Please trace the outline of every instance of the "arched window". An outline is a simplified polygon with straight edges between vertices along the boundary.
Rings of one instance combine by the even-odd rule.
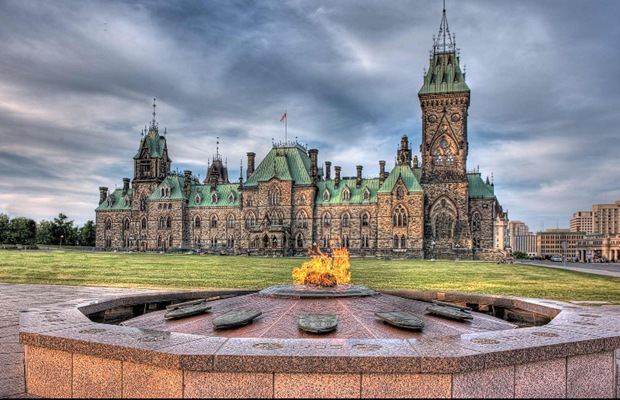
[[[479,231],[480,229],[480,214],[477,212],[475,212],[472,217],[472,230],[475,231]]]
[[[246,205],[250,207],[253,206],[253,198],[254,197],[250,196],[247,198]]]
[[[346,211],[342,216],[342,226],[344,227],[348,227],[349,225],[350,217],[348,213]]]
[[[329,227],[331,222],[331,217],[329,213],[325,213],[322,218],[323,226],[325,227]]]
[[[369,226],[369,222],[370,218],[368,214],[369,213],[363,213],[361,219],[361,225],[364,226]]]
[[[438,147],[434,152],[433,157],[434,165],[443,165],[443,156],[441,151]]]
[[[397,235],[396,234],[393,238],[393,246],[394,248],[398,248],[399,246],[399,239]]]
[[[125,196],[124,199],[124,204],[125,206],[129,206],[130,204],[130,200],[128,196]]]
[[[142,195],[140,199],[140,211],[146,211],[147,207],[148,197],[145,195],[147,194],[142,194]]]
[[[227,248],[233,248],[234,246],[234,238],[231,236],[227,238]]]
[[[169,236],[168,241],[168,247],[171,248],[173,247],[173,237],[171,236]]]
[[[211,228],[217,228],[217,222],[218,224],[217,216],[213,215],[211,218],[211,225],[210,223]]]
[[[363,200],[369,200],[370,198],[371,193],[369,189],[367,188],[365,188],[363,194]]]
[[[256,220],[254,213],[250,211],[246,215],[245,222],[246,220],[246,228],[251,228],[255,226]]]
[[[406,244],[406,238],[403,234],[401,237],[401,243],[400,247],[402,248],[406,248],[407,247]]]
[[[227,218],[227,227],[230,228],[234,228],[235,220],[234,216],[231,213]]]
[[[157,241],[157,248],[162,248],[162,237],[160,236],[158,236]]]
[[[112,224],[111,219],[107,218],[109,219],[106,219],[105,224],[105,230],[110,230],[112,226]]]
[[[147,227],[147,220],[146,218],[142,218],[141,223],[141,225],[142,229],[146,229]]]
[[[302,210],[298,212],[296,218],[296,227],[301,228],[307,228],[307,216],[305,212],[305,211]]]
[[[349,201],[351,196],[350,190],[347,188],[345,188],[342,192],[342,199],[345,201]]]
[[[361,238],[360,247],[363,248],[369,248],[369,239],[368,235],[362,235]]]
[[[398,205],[395,209],[393,213],[393,226],[396,227],[402,227],[407,226],[407,217],[406,210],[400,205]]]
[[[123,229],[125,230],[129,230],[130,228],[130,223],[129,219],[125,219],[123,225]]]
[[[211,195],[211,202],[215,204],[216,203],[218,202],[218,196],[216,192],[213,192]]]
[[[349,248],[350,246],[350,240],[348,235],[343,235],[341,239],[341,247],[345,248]]]
[[[109,206],[110,208],[113,204],[113,200],[111,196],[108,196],[106,200],[108,208]]]
[[[296,238],[296,247],[299,248],[303,248],[304,246],[304,241],[303,234],[299,233]]]
[[[172,220],[170,216],[168,218],[167,216],[166,224],[166,228],[171,228],[172,226]]]
[[[201,220],[200,216],[196,216],[194,220],[194,228],[201,228]]]
[[[200,194],[196,194],[195,198],[194,199],[195,204],[200,204],[201,200],[201,198]]]
[[[323,193],[323,201],[329,201],[331,197],[330,193],[328,189],[324,189],[326,190]]]
[[[165,225],[163,216],[162,215],[159,219],[158,227],[161,229],[164,228]]]
[[[445,152],[445,161],[446,165],[454,165],[454,158],[451,150],[448,148]]]
[[[233,193],[231,192],[228,197],[228,202],[230,203],[234,203],[235,198]]]
[[[269,195],[269,204],[272,205],[279,205],[280,203],[280,192],[278,188],[273,186],[270,190]]]

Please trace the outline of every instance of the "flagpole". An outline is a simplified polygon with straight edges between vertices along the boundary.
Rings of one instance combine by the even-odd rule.
[[[288,115],[286,109],[285,112],[285,116],[286,114],[285,123],[285,143],[287,143],[287,127]]]

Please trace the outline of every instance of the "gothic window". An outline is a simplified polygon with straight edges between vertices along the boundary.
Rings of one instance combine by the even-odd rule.
[[[324,193],[323,191],[323,201],[329,201],[331,196],[328,189],[325,189]]]
[[[480,229],[480,214],[477,212],[473,214],[472,219],[472,230],[475,231],[479,231]]]
[[[270,189],[269,196],[269,204],[272,205],[279,205],[280,203],[280,192],[278,188],[274,187]]]
[[[217,215],[216,217],[215,215],[211,217],[211,228],[217,228],[217,224],[218,220],[217,219]]]
[[[106,200],[108,208],[109,206],[110,208],[113,204],[113,200],[111,196],[108,196]]]
[[[194,220],[194,228],[201,228],[201,220],[200,216],[196,216]]]
[[[124,200],[124,204],[125,206],[129,206],[130,204],[130,200],[128,196],[125,196]]]
[[[218,201],[218,197],[217,192],[216,194],[215,192],[211,194],[211,202],[213,203],[217,203]]]
[[[227,238],[227,248],[233,248],[234,246],[234,238],[232,236]]]
[[[157,241],[157,248],[162,248],[162,237],[160,236],[158,236]]]
[[[234,221],[234,217],[231,213],[231,215],[228,215],[227,220],[227,227],[230,228],[234,228],[234,224],[235,220]]]
[[[168,203],[168,209],[172,209],[172,203]]]
[[[401,243],[400,247],[402,248],[406,248],[407,247],[406,244],[406,238],[403,234],[401,237]]]
[[[234,194],[231,192],[228,197],[228,201],[229,203],[233,203],[235,199]]]
[[[296,238],[296,247],[301,248],[305,247],[304,246],[304,243],[303,234],[299,233]]]
[[[130,222],[129,219],[125,219],[123,225],[123,229],[125,230],[129,230],[130,226]]]
[[[278,241],[276,237],[274,235],[271,240],[271,244],[273,249],[275,249],[279,246],[276,245],[278,245]]]
[[[433,157],[434,165],[443,165],[443,156],[441,151],[438,147],[434,152]]]
[[[451,239],[453,236],[454,222],[454,218],[450,213],[445,211],[441,211],[437,216],[435,222],[435,237],[438,239]]]
[[[368,213],[363,213],[361,219],[361,225],[364,226],[369,226],[369,218],[370,220]]]
[[[446,165],[454,165],[454,158],[451,150],[448,148],[445,152],[445,161]]]
[[[396,234],[393,238],[393,246],[394,248],[398,248],[399,246],[399,239],[397,235]]]
[[[168,218],[167,216],[166,224],[166,228],[171,228],[172,222],[172,220],[170,216]]]
[[[367,188],[365,188],[363,192],[363,200],[369,200],[370,198],[370,194],[371,194],[369,189]]]
[[[297,198],[296,204],[297,203],[299,205],[305,205],[305,196],[303,195],[299,195]]]
[[[146,211],[147,205],[147,200],[148,200],[146,195],[144,194],[142,194],[140,201],[140,211]]]
[[[249,196],[246,203],[249,207],[253,206],[253,197],[251,196]]]
[[[146,229],[147,227],[147,222],[146,218],[142,218],[141,223],[141,225],[142,229]]]
[[[396,227],[403,227],[407,226],[407,217],[406,210],[400,205],[398,205],[395,209],[393,213],[393,226]]]
[[[159,218],[159,220],[158,227],[161,228],[159,229],[164,228],[164,220],[163,216]]]
[[[398,188],[396,190],[396,197],[398,200],[402,200],[404,197],[404,190],[402,186],[398,186]]]
[[[171,236],[169,236],[168,240],[168,244],[169,248],[172,248],[173,244],[173,237]]]
[[[158,209],[161,209],[162,208],[162,204],[160,202],[158,205]]]
[[[342,193],[342,199],[345,201],[351,200],[350,199],[351,194],[349,189],[347,188],[345,188]]]
[[[160,188],[160,196],[163,197],[165,196],[165,188],[161,187],[163,188]]]
[[[106,219],[105,224],[105,230],[110,230],[112,226],[112,223],[110,219]]]
[[[349,225],[350,217],[348,213],[346,211],[342,216],[342,227],[348,227]]]
[[[246,213],[246,226],[247,228],[251,228],[255,226],[256,219],[254,213],[250,211],[247,215]]]
[[[329,247],[330,239],[328,236],[323,236],[322,240],[323,244],[322,248],[323,247],[325,248]]]
[[[479,248],[481,247],[480,240],[479,238],[474,238],[472,239],[473,245],[474,248]]]
[[[201,198],[200,194],[196,194],[195,198],[194,199],[195,204],[200,204],[201,200]]]
[[[325,213],[322,218],[324,228],[325,227],[330,227],[331,217],[329,213]]]
[[[368,235],[362,235],[361,238],[361,243],[360,247],[363,248],[369,248],[369,240]]]
[[[349,248],[350,246],[350,239],[348,235],[343,235],[341,241],[341,247],[345,248]]]
[[[298,212],[296,219],[296,226],[299,228],[307,228],[307,216],[305,212],[305,211],[302,210]]]

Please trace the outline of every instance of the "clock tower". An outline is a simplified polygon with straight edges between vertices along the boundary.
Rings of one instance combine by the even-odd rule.
[[[425,74],[423,85],[418,94],[422,112],[422,142],[420,150],[422,161],[421,183],[425,193],[425,247],[430,257],[443,258],[451,258],[458,257],[455,251],[471,250],[471,238],[468,214],[469,193],[466,166],[468,149],[467,130],[467,120],[470,97],[470,90],[465,81],[465,75],[459,64],[459,54],[455,44],[455,36],[450,34],[446,14],[444,7],[439,33],[434,39],[428,69]]]

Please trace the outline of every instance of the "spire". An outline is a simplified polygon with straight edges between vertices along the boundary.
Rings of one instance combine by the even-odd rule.
[[[155,104],[156,99],[154,97],[153,102],[153,107],[152,120],[149,127],[148,132],[149,136],[152,137],[158,135],[158,126],[156,120],[156,102]]]
[[[445,0],[443,0],[443,13],[438,34],[436,38],[434,38],[433,50],[434,54],[447,53],[456,51],[455,36],[451,36],[446,15]]]

